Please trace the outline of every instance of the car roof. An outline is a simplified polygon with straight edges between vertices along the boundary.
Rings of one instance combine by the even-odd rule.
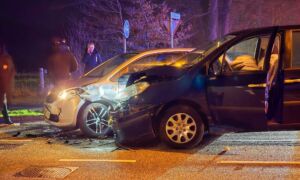
[[[135,53],[138,54],[153,54],[158,53],[162,52],[160,53],[171,52],[190,52],[196,49],[194,48],[159,48],[157,49],[151,49],[136,51],[130,52],[127,54],[132,54],[130,53],[135,54]]]
[[[296,29],[300,29],[300,25],[285,25],[283,26],[271,26],[256,28],[247,29],[233,32],[226,34],[229,35],[238,35],[251,33],[256,32],[272,30],[277,30],[275,29],[283,30]]]

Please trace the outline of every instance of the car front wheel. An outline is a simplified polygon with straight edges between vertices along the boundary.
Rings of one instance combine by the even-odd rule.
[[[160,137],[163,142],[172,147],[179,148],[191,148],[199,144],[203,138],[204,132],[204,124],[199,113],[192,108],[188,106],[182,105],[174,106],[168,109],[164,114],[161,121],[160,126]]]
[[[78,119],[79,123],[79,127],[84,134],[89,137],[105,137],[111,133],[112,131],[111,127],[109,126],[108,119],[108,113],[109,109],[108,106],[104,105],[105,104],[99,103],[94,102],[89,104],[83,109],[83,110]]]

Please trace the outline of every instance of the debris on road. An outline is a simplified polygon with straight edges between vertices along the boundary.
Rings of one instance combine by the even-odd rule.
[[[13,137],[17,137],[22,133],[18,132],[17,133],[12,135]]]

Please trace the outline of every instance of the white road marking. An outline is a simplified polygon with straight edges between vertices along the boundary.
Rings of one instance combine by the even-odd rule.
[[[226,142],[300,142],[299,139],[275,139],[277,140],[272,139],[268,140],[269,139],[260,139],[262,140],[256,139],[251,140],[247,139],[249,140],[243,139],[226,139],[222,140],[223,139],[217,141]]]
[[[34,140],[31,139],[0,139],[0,142],[30,142]]]
[[[298,166],[300,165],[300,161],[218,161],[217,164],[220,165],[257,165],[274,166]]]
[[[101,159],[61,159],[58,161],[65,162],[108,162],[123,163],[136,163],[136,160],[117,160]]]

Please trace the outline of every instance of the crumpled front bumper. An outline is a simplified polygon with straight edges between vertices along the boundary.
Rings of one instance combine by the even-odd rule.
[[[113,122],[112,124],[113,130],[115,134],[116,142],[122,144],[138,144],[146,141],[153,140],[156,136],[153,125],[153,119],[158,108],[157,106],[152,106],[148,105],[141,107],[137,105],[135,106],[123,104],[111,111],[110,112],[110,119],[111,117]]]
[[[75,129],[76,127],[77,121],[77,117],[80,109],[84,103],[84,102],[79,96],[75,96],[71,98],[66,100],[64,100],[58,99],[54,101],[50,102],[46,101],[44,104],[44,108],[43,110],[46,123],[47,122],[50,124],[60,128],[69,129]]]

